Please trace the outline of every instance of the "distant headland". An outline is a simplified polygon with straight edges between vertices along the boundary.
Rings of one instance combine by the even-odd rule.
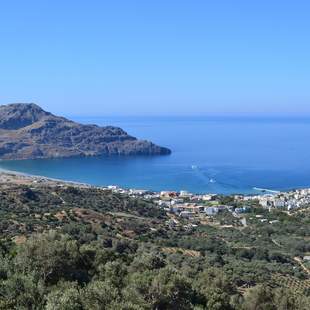
[[[141,140],[129,135],[120,128],[111,126],[101,127],[94,125],[84,125],[53,114],[45,111],[37,105],[32,103],[17,103],[0,106],[0,159],[12,160],[82,156],[119,155],[166,155],[171,153],[170,149],[156,145],[149,141]]]

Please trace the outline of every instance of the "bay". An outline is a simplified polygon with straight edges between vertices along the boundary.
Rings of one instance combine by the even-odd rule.
[[[165,190],[186,190],[196,193],[215,193],[230,194],[235,193],[252,194],[261,192],[256,188],[275,190],[285,190],[295,188],[310,187],[310,118],[219,117],[88,117],[75,117],[74,120],[83,123],[94,123],[100,125],[112,125],[121,127],[130,134],[137,137],[150,140],[160,145],[169,147],[172,151],[172,155],[164,156],[99,157],[59,159],[25,160],[21,161],[1,161],[0,167],[5,169],[32,174],[67,180],[90,183],[96,185],[118,185],[122,187],[148,189],[156,191]]]

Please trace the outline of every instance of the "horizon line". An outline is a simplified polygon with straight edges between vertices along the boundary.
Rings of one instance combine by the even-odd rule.
[[[240,118],[273,119],[310,119],[310,114],[280,114],[207,114],[199,115],[195,114],[191,115],[185,114],[158,114],[154,115],[148,114],[131,114],[127,115],[121,114],[111,114],[93,115],[89,114],[85,115],[81,114],[69,114],[65,113],[64,115],[65,117],[82,118],[112,118],[116,117],[123,118],[178,118],[219,118]]]

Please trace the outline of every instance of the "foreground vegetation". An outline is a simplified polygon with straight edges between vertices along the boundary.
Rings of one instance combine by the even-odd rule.
[[[184,219],[180,221],[180,225],[171,225],[171,217],[149,201],[129,197],[96,188],[83,188],[68,186],[39,186],[6,184],[0,186],[0,309],[145,309],[285,309],[308,309],[310,300],[310,286],[308,270],[301,258],[309,253],[310,220],[307,212],[290,215],[279,211],[269,212],[256,207],[246,216],[248,224],[245,228],[228,211],[218,215],[212,222],[196,226]],[[262,223],[255,215],[262,215],[268,219],[268,223]],[[278,219],[278,223],[268,224],[272,219]]]

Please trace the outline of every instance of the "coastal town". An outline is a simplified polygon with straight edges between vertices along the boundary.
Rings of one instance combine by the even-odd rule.
[[[164,191],[158,192],[140,189],[127,189],[115,185],[103,186],[98,187],[82,183],[66,181],[44,177],[6,171],[0,172],[0,183],[11,183],[29,185],[44,184],[54,186],[74,186],[87,188],[90,187],[95,187],[105,191],[126,195],[130,197],[138,197],[156,204],[159,208],[163,209],[167,212],[175,215],[180,218],[190,219],[215,216],[224,211],[227,211],[237,217],[247,213],[254,207],[272,211],[270,210],[278,209],[289,213],[310,207],[310,188],[293,190],[284,192],[272,191],[263,190],[260,195],[239,195],[200,194],[192,193],[184,190],[178,191]]]
[[[62,187],[95,188],[104,192],[106,191],[133,198],[138,198],[150,202],[168,215],[169,219],[166,223],[169,228],[181,227],[187,229],[191,229],[206,224],[223,228],[232,227],[247,227],[248,225],[260,223],[269,225],[273,225],[279,222],[279,214],[272,211],[279,211],[284,212],[289,215],[298,212],[308,211],[310,204],[310,188],[304,189],[299,189],[283,192],[263,190],[260,195],[243,195],[239,194],[231,195],[209,194],[198,194],[183,190],[179,191],[164,191],[158,192],[140,189],[128,189],[120,187],[116,185],[102,186],[95,186],[83,183],[66,181],[39,176],[30,175],[9,171],[0,171],[0,183],[5,184],[13,183],[17,185],[57,187]]]
[[[102,187],[103,189],[110,190],[117,193],[126,194],[133,197],[142,197],[148,200],[152,200],[162,207],[164,207],[174,213],[178,213],[182,217],[189,217],[192,215],[199,213],[204,213],[208,215],[215,215],[224,209],[233,210],[237,213],[243,213],[255,202],[263,208],[270,209],[276,208],[289,211],[310,206],[310,188],[292,190],[283,192],[277,191],[268,191],[272,193],[263,193],[269,190],[263,190],[261,195],[242,195],[238,194],[234,195],[204,194],[197,194],[182,190],[178,192],[176,191],[166,191],[156,192],[147,190],[129,189],[125,189],[115,185],[111,185],[106,187]],[[228,205],[221,205],[219,202],[219,197],[230,197],[232,202],[244,205],[243,206],[234,208]]]
[[[151,200],[168,212],[187,219],[198,217],[202,215],[209,216],[214,216],[226,210],[237,216],[249,212],[252,207],[259,207],[270,211],[274,209],[278,209],[283,211],[290,212],[303,209],[310,206],[310,188],[306,189],[300,189],[284,192],[263,193],[259,195],[229,195],[227,196],[215,194],[196,194],[185,191],[175,192],[177,191],[168,191],[154,192],[146,190],[124,189],[117,186],[108,186],[104,189],[134,197],[141,197],[147,200]]]

